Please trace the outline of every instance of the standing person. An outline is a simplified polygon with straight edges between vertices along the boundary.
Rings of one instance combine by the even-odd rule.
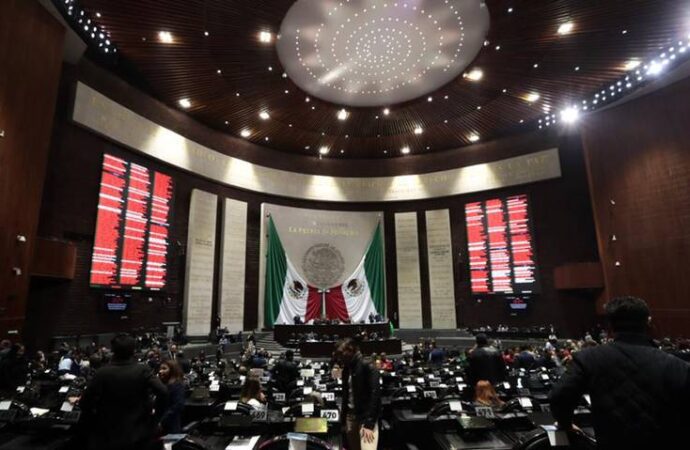
[[[343,412],[342,416],[345,421],[346,438],[349,450],[376,450],[378,441],[378,421],[381,407],[380,396],[379,373],[368,363],[363,360],[358,343],[350,337],[339,343],[336,353],[343,366]]]
[[[184,409],[185,401],[185,395],[184,376],[181,368],[177,361],[173,360],[165,360],[160,366],[158,374],[161,381],[167,386],[168,394],[168,401],[164,408],[159,408],[163,411],[160,420],[160,426],[163,434],[180,434],[182,431],[182,413]]]
[[[484,380],[493,385],[506,379],[506,366],[499,350],[489,344],[486,334],[480,333],[476,335],[476,343],[475,347],[471,352],[468,358],[469,363],[467,376],[469,381],[469,385],[474,389],[479,381]]]
[[[594,429],[599,450],[620,449],[679,448],[687,438],[685,434],[690,415],[687,406],[690,402],[690,365],[683,361],[656,348],[646,332],[651,320],[649,308],[644,300],[633,297],[621,297],[611,300],[605,307],[606,315],[615,338],[613,342],[573,353],[572,360],[566,372],[551,394],[551,410],[560,427],[569,430],[573,425],[573,411],[586,393],[590,395]]]
[[[163,399],[167,398],[167,388],[152,372],[149,367],[134,361],[135,339],[127,334],[119,334],[111,342],[113,356],[110,364],[98,370],[89,384],[80,402],[86,435],[84,447],[90,450],[148,450],[153,443],[156,427],[149,398],[151,393]]]
[[[283,392],[287,392],[290,385],[293,382],[299,377],[299,371],[297,366],[294,362],[294,352],[288,349],[285,353],[285,358],[278,361],[274,366],[272,370],[272,375],[276,388]]]
[[[29,364],[25,356],[25,349],[24,344],[16,343],[11,345],[10,349],[5,356],[0,362],[0,391],[5,391],[10,392],[15,390],[15,388],[26,383],[29,369]]]

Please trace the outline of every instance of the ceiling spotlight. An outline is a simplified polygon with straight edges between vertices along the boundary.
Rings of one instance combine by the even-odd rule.
[[[624,68],[626,71],[630,71],[635,69],[640,66],[641,62],[637,59],[631,59],[625,63]]]
[[[409,154],[410,152],[411,151],[409,146],[406,146],[402,148],[401,151],[402,154]]]
[[[326,155],[328,154],[330,150],[329,147],[325,146],[321,146],[319,150],[319,154],[322,155]]]
[[[578,109],[575,107],[569,107],[561,111],[561,117],[563,121],[569,124],[575,123],[579,118],[580,114]]]
[[[337,114],[337,118],[342,121],[344,121],[348,118],[349,114],[349,113],[347,110],[343,109],[340,110],[339,110]]]
[[[430,96],[427,98],[427,102],[431,102],[433,101],[433,97]]]
[[[241,130],[240,134],[243,138],[247,138],[251,135],[251,131],[248,129],[245,129]]]
[[[478,134],[474,133],[468,136],[468,140],[473,143],[479,141],[480,137]]]
[[[205,31],[204,34],[204,36],[208,37],[209,36],[209,32],[207,31]]]
[[[464,77],[472,81],[478,81],[482,79],[483,77],[483,71],[480,69],[476,68],[469,72],[464,75]]]
[[[655,61],[652,61],[649,66],[648,71],[647,69],[647,74],[652,75],[656,75],[660,74],[663,70],[663,64]]]
[[[423,132],[423,130],[421,126],[416,126],[414,130],[414,134],[419,135],[421,135]]]
[[[189,99],[187,98],[182,98],[184,99],[180,99],[178,102],[180,106],[186,109],[191,107],[191,103]]]
[[[384,108],[383,110],[383,114],[386,116],[390,114],[390,112],[389,108]]]
[[[260,42],[265,43],[271,43],[273,38],[273,36],[271,32],[265,31],[261,31],[259,34],[259,38]]]
[[[568,22],[561,24],[558,29],[558,34],[563,35],[565,35],[571,33],[574,27],[574,23],[572,22]]]
[[[259,113],[259,117],[263,120],[268,120],[270,117],[269,113],[266,111],[262,111]]]
[[[305,102],[309,103],[310,102],[310,98],[308,97],[306,97],[305,100]]]
[[[160,31],[158,34],[159,40],[164,43],[168,44],[173,43],[173,37],[171,33],[167,31]]]
[[[525,98],[526,101],[530,103],[533,103],[539,100],[540,96],[538,93],[529,93]]]

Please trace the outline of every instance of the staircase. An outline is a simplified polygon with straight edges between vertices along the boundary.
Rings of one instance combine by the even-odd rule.
[[[291,349],[281,346],[275,339],[272,331],[268,332],[259,332],[255,333],[255,344],[258,349],[263,348],[269,352],[275,357],[279,357],[281,353]],[[299,354],[299,349],[292,349],[295,354],[295,358],[298,358]]]

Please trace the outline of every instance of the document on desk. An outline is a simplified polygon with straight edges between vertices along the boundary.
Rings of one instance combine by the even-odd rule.
[[[253,436],[244,438],[237,435],[233,440],[224,450],[253,450],[255,447],[260,437],[258,434],[257,436]]]

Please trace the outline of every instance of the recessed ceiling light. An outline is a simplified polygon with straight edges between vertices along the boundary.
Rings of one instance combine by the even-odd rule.
[[[495,48],[496,51],[499,51],[501,48],[500,44],[499,46],[498,44]]]
[[[349,113],[347,110],[343,109],[340,110],[339,110],[337,114],[337,118],[342,121],[344,121],[348,118],[349,114]]]
[[[561,24],[558,29],[558,34],[563,35],[565,35],[571,33],[574,28],[574,23],[572,22],[568,22]]]
[[[308,97],[306,97],[305,100],[305,102],[309,103],[310,102],[310,98]]]
[[[186,109],[191,107],[191,101],[187,98],[182,98],[184,99],[180,99],[178,102],[180,106]]]
[[[345,150],[344,152],[344,149],[341,149],[340,152],[342,154],[344,154]]]
[[[269,137],[265,137],[265,139],[264,137],[265,141],[269,142],[267,141],[269,141]]]
[[[508,14],[509,13],[512,13],[514,9],[511,7],[507,9]]]
[[[411,151],[409,146],[405,146],[401,149],[401,153],[404,154],[409,154],[410,152]]]
[[[273,36],[271,32],[265,31],[261,31],[259,34],[259,38],[260,42],[265,43],[271,43],[273,38]]]
[[[657,75],[663,71],[663,64],[655,61],[653,61],[649,66],[648,71],[647,69],[647,74],[652,75]]]
[[[472,81],[478,81],[482,79],[483,77],[483,72],[481,69],[475,68],[469,72],[464,75],[465,77],[466,78]]]
[[[433,97],[429,96],[427,99],[428,102],[432,102],[433,101]]]
[[[221,69],[217,69],[217,74],[221,74],[222,72],[222,70]]]
[[[263,120],[268,120],[270,117],[269,113],[266,111],[262,111],[259,113],[259,117]]]
[[[640,66],[641,62],[637,59],[631,59],[625,63],[624,68],[627,71],[633,70]]]
[[[414,134],[419,135],[421,135],[423,132],[423,130],[421,126],[416,126],[414,130]]]
[[[473,143],[479,141],[480,137],[478,134],[474,133],[473,133],[468,136],[468,140]]]
[[[534,93],[534,92],[526,95],[525,100],[528,102],[533,103],[539,100],[540,96],[538,93]]]
[[[390,113],[390,109],[388,108],[384,108],[383,110],[383,114],[386,116],[388,116]]]
[[[534,67],[535,69],[539,67],[539,65],[540,64],[536,63],[533,65],[533,69]]]
[[[167,31],[160,31],[158,34],[159,40],[164,43],[173,43],[174,39],[171,33]]]
[[[561,111],[561,117],[564,122],[571,124],[575,122],[579,119],[580,114],[578,109],[574,107],[570,107]]]
[[[204,36],[208,37],[209,36],[209,32],[208,31],[204,31]]]
[[[251,135],[251,131],[248,129],[245,129],[241,130],[240,134],[243,138],[247,138]]]
[[[319,154],[322,155],[326,155],[328,154],[330,150],[329,147],[325,146],[321,146],[319,150]]]

